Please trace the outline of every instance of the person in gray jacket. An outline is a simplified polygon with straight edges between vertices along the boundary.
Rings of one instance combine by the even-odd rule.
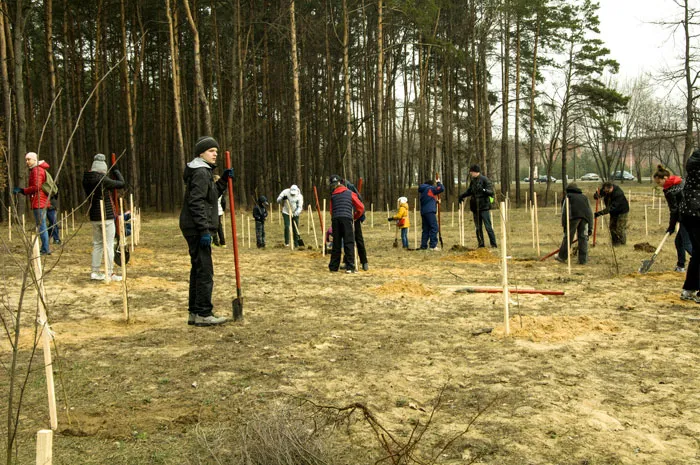
[[[303,210],[303,197],[297,185],[292,185],[291,187],[282,191],[277,198],[277,203],[282,204],[282,213],[284,221],[284,238],[285,246],[289,246],[290,242],[290,220],[294,222],[293,231],[294,248],[299,247],[299,218]]]
[[[188,324],[198,326],[210,326],[225,323],[227,318],[214,315],[211,297],[213,289],[213,264],[211,252],[212,236],[217,232],[219,220],[218,213],[218,198],[226,191],[228,179],[233,177],[233,169],[225,169],[220,179],[215,182],[213,171],[216,167],[216,162],[219,146],[214,137],[206,136],[198,139],[194,149],[195,158],[186,165],[183,177],[185,184],[185,195],[179,221],[180,229],[187,242],[191,261],[190,282],[189,280]]]
[[[569,199],[569,230],[572,236],[575,232],[578,242],[578,264],[586,264],[588,255],[588,237],[592,235],[593,213],[587,198],[576,184],[572,183],[567,186],[566,191],[566,196],[562,204],[562,224],[564,235],[559,252],[555,259],[561,262],[567,262],[568,249],[570,242],[567,233],[567,226],[566,199]]]

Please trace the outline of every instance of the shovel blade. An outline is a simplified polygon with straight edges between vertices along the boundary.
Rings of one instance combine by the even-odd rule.
[[[651,259],[647,260],[643,260],[639,272],[643,274],[648,272],[650,269],[654,261],[654,259]]]
[[[239,298],[235,298],[232,302],[232,306],[233,320],[236,321],[242,321],[243,319],[243,308],[242,297],[237,297]]]

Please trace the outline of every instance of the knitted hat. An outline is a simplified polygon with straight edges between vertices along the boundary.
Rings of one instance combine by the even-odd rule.
[[[29,152],[25,155],[25,159],[31,159],[35,161],[36,162],[38,157],[36,153],[34,152]]]
[[[196,158],[206,151],[212,148],[216,148],[219,149],[219,145],[217,141],[213,137],[209,136],[204,136],[199,138],[196,142],[194,149],[194,154]]]
[[[399,197],[398,202],[401,204],[409,202],[407,201],[409,200],[405,197]]]
[[[478,164],[474,164],[469,167],[469,172],[480,173],[481,171],[480,167]]]
[[[91,167],[91,171],[98,172],[102,174],[107,174],[108,168],[106,162],[106,158],[104,154],[99,153],[94,156],[94,160]]]

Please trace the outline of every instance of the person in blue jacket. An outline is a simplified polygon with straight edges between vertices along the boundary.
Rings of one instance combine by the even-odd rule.
[[[426,181],[418,187],[422,223],[421,250],[427,250],[429,245],[431,251],[437,251],[438,233],[438,223],[436,214],[437,212],[438,195],[445,190],[439,179],[437,181],[429,180]]]

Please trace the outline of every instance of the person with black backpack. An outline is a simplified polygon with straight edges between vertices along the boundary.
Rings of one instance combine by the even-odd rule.
[[[105,247],[107,251],[107,259],[106,268],[111,280],[120,281],[121,277],[113,272],[114,258],[115,217],[110,192],[114,189],[121,189],[125,187],[125,181],[119,170],[115,168],[111,170],[114,180],[108,176],[108,168],[105,155],[98,152],[94,157],[90,171],[86,171],[83,176],[82,183],[85,194],[90,200],[89,216],[92,226],[92,241],[93,245],[91,267],[91,280],[102,281],[106,279],[106,275],[100,271]],[[106,236],[107,244],[103,243],[100,201],[104,200]]]

